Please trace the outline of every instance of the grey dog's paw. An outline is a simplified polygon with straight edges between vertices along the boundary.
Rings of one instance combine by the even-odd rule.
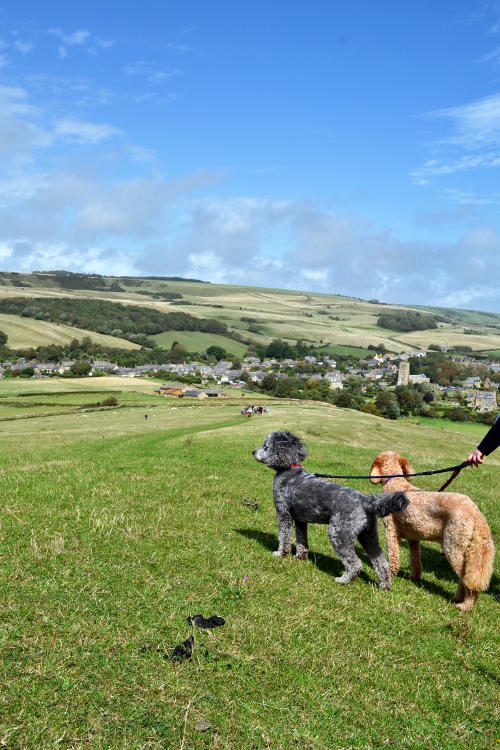
[[[343,575],[339,577],[335,577],[334,581],[340,584],[347,584],[351,581],[350,577],[344,574],[345,575]]]
[[[288,556],[289,552],[287,551],[280,550],[278,549],[272,553],[274,557],[284,557]]]
[[[307,560],[308,558],[308,550],[300,550],[295,554],[295,558],[299,560]]]

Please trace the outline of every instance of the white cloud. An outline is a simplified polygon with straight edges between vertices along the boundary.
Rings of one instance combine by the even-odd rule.
[[[435,110],[427,115],[431,120],[444,122],[450,131],[439,139],[427,145],[433,152],[432,156],[410,172],[410,177],[414,184],[424,186],[429,184],[436,178],[479,169],[492,169],[500,166],[500,92],[467,104]]]
[[[423,163],[420,167],[413,169],[410,173],[413,183],[420,185],[425,185],[429,183],[431,177],[449,175],[459,172],[463,172],[480,168],[494,168],[500,166],[500,150],[496,151],[488,151],[484,153],[466,154],[456,158],[444,159],[430,159]]]
[[[192,51],[192,48],[186,45],[181,44],[177,43],[167,43],[165,46],[169,49],[179,53],[187,53]]]
[[[16,39],[13,44],[16,50],[20,52],[24,56],[28,54],[34,47],[34,43],[20,39]]]
[[[123,71],[126,77],[140,77],[145,79],[148,84],[153,85],[161,83],[181,75],[181,71],[176,68],[172,69],[161,69],[151,63],[141,60],[139,60],[124,67]]]
[[[500,205],[500,192],[482,196],[470,191],[465,191],[454,188],[445,188],[443,191],[446,197],[457,203],[462,205],[473,206]]]
[[[121,134],[120,129],[105,123],[95,123],[77,120],[68,117],[56,121],[54,129],[55,135],[76,143],[93,144],[97,144],[104,140]]]
[[[90,39],[90,32],[85,29],[78,30],[72,33],[68,34],[59,28],[50,28],[48,33],[53,35],[60,39],[66,46],[79,46],[86,45]]]
[[[458,241],[446,243],[404,242],[389,229],[373,227],[354,215],[341,215],[304,203],[245,198],[212,201],[189,198],[189,189],[203,183],[203,177],[190,175],[180,184],[145,177],[103,185],[95,175],[69,174],[39,176],[37,187],[30,195],[28,184],[18,182],[16,203],[11,199],[9,211],[3,210],[0,192],[0,226],[4,227],[3,246],[9,246],[9,268],[64,267],[74,270],[102,270],[107,273],[178,274],[220,282],[328,291],[368,298],[382,296],[386,301],[439,305],[471,305],[483,310],[498,307],[497,279],[500,272],[500,234],[490,226],[477,224],[463,233]],[[4,251],[2,265],[7,268]]]
[[[107,39],[101,40],[93,38],[90,32],[86,29],[79,29],[71,33],[67,33],[60,28],[50,28],[47,33],[55,37],[61,41],[58,47],[58,55],[60,59],[65,59],[68,54],[68,47],[78,48],[92,55],[96,55],[99,50],[106,50],[111,48],[115,45],[115,41],[111,39]]]
[[[500,93],[463,105],[441,109],[431,112],[429,116],[438,119],[442,119],[450,122],[453,132],[441,142],[445,144],[461,146],[467,149],[500,144]]]

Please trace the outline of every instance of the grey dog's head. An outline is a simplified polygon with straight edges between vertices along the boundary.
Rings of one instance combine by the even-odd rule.
[[[252,455],[259,461],[276,470],[288,468],[292,464],[298,464],[306,458],[306,449],[298,437],[287,431],[276,431],[269,434],[266,438],[263,445],[252,452]]]

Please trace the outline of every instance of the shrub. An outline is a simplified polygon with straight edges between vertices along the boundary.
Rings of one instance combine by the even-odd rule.
[[[118,401],[116,397],[114,396],[110,396],[101,401],[100,404],[101,406],[105,406],[109,407],[118,405]]]

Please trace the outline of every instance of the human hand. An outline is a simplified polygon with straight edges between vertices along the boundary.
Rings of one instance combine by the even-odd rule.
[[[477,447],[468,457],[467,459],[471,464],[472,465],[476,467],[483,463],[483,459],[484,455]]]

